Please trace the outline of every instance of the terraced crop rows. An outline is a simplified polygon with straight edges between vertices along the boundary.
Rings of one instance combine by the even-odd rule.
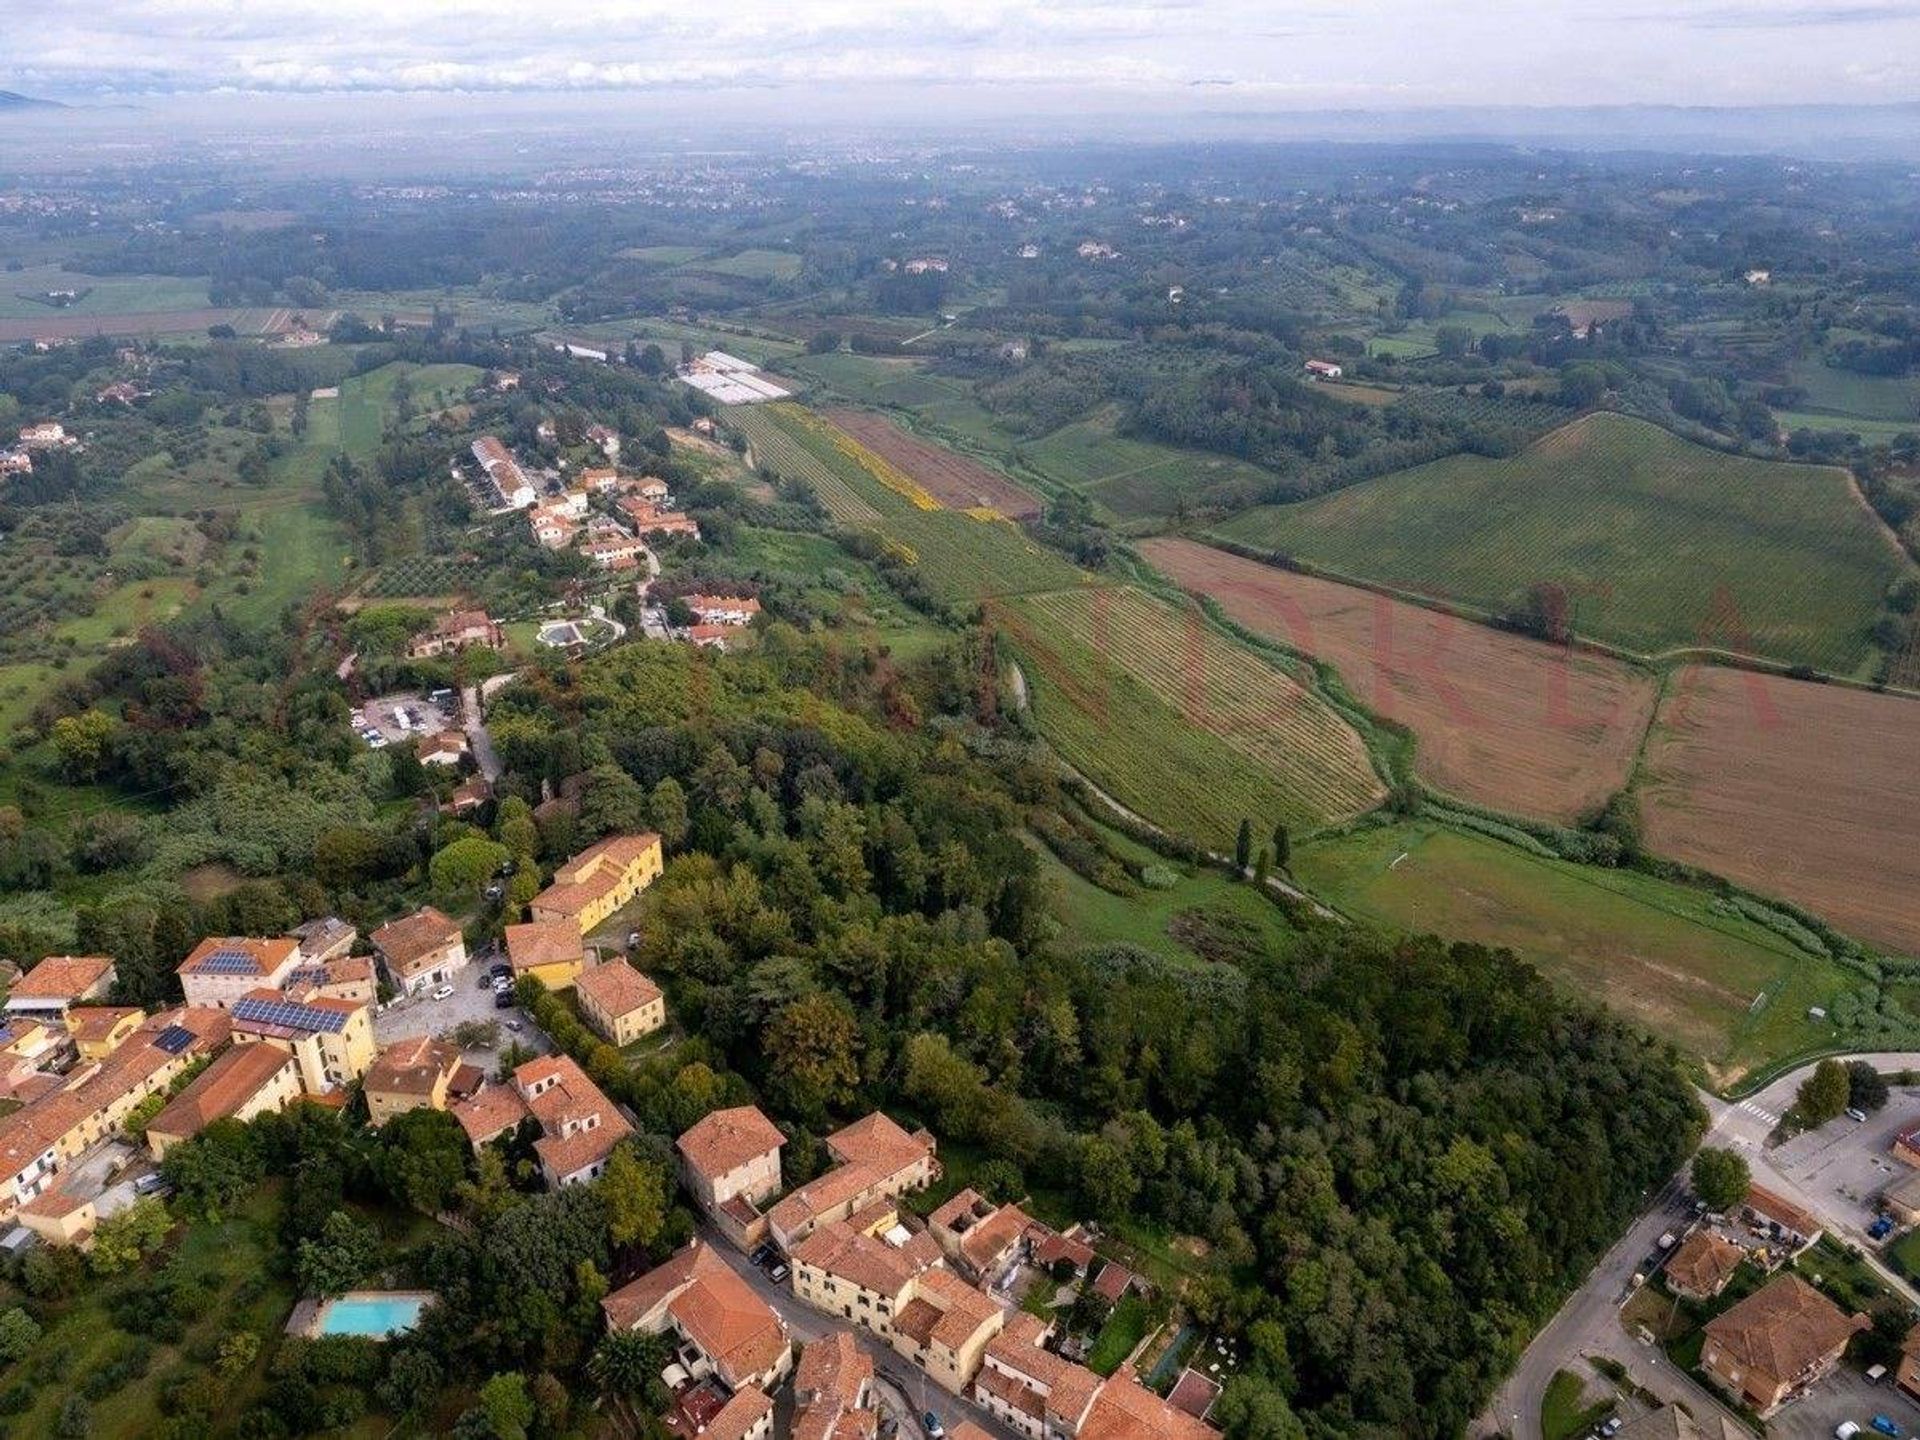
[[[831,516],[840,524],[858,528],[874,526],[880,519],[880,512],[859,495],[835,469],[806,446],[781,422],[782,405],[735,407],[726,418],[729,424],[747,437],[752,447],[755,461],[789,477],[809,483]]]
[[[1247,767],[1278,790],[1280,811],[1291,823],[1315,826],[1363,812],[1385,796],[1359,737],[1327,703],[1266,661],[1215,632],[1199,616],[1129,588],[1059,591],[1027,596],[995,607],[1009,637],[1039,673],[1042,689],[1052,689],[1077,716],[1068,742],[1083,753],[1074,760],[1124,797],[1132,793],[1150,815],[1202,805],[1216,814],[1206,833],[1217,837],[1222,819],[1237,824],[1228,796],[1243,780]],[[1165,775],[1170,736],[1210,735],[1221,746],[1221,761],[1196,779],[1201,795],[1168,795]],[[1145,743],[1135,744],[1128,687],[1131,680],[1173,712],[1171,728],[1150,726]],[[1048,730],[1050,716],[1040,711],[1042,729]],[[1248,815],[1264,824],[1270,814]]]

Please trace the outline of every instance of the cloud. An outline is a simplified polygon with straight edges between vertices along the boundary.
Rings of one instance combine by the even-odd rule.
[[[1301,104],[1379,94],[1407,103],[1451,104],[1669,101],[1713,104],[1857,97],[1864,83],[1885,99],[1920,95],[1914,72],[1858,75],[1859,30],[1871,26],[1883,53],[1920,53],[1920,0],[1744,0],[1677,4],[1662,14],[1624,14],[1598,0],[1238,0],[724,0],[700,6],[680,0],[161,0],[0,0],[0,87],[59,94],[235,91],[567,92],[910,85],[977,96],[988,107],[995,91],[1040,86],[1173,100],[1200,91]]]

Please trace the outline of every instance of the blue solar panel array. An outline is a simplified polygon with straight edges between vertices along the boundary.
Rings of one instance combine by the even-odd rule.
[[[231,1013],[238,1019],[310,1031],[340,1032],[344,1028],[348,1018],[345,1013],[286,1000],[257,998],[242,998],[233,1004]]]
[[[203,958],[195,968],[201,973],[242,975],[259,973],[259,963],[253,955],[244,951],[232,949],[219,949]]]
[[[193,1032],[179,1025],[168,1025],[154,1039],[153,1044],[170,1054],[180,1055],[194,1040]]]

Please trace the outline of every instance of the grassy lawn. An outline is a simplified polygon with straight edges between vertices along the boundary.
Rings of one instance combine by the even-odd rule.
[[[230,1331],[249,1330],[266,1339],[287,1319],[294,1297],[287,1283],[271,1274],[282,1201],[278,1184],[263,1187],[236,1214],[220,1224],[189,1226],[166,1268],[182,1277],[203,1300],[195,1304],[178,1341],[154,1344],[144,1373],[92,1401],[87,1433],[91,1436],[133,1437],[151,1434],[162,1423],[158,1403],[161,1384],[182,1364],[185,1353],[216,1345]],[[76,1296],[44,1307],[44,1336],[10,1374],[10,1386],[30,1385],[29,1403],[8,1421],[10,1434],[54,1435],[64,1402],[90,1377],[146,1345],[114,1324],[114,1301],[150,1279],[144,1271],[103,1280],[87,1279]],[[270,1345],[263,1344],[261,1360],[228,1387],[228,1414],[239,1414],[263,1388]]]
[[[1868,634],[1888,583],[1911,568],[1839,471],[1724,456],[1637,420],[1602,413],[1555,431],[1512,460],[1459,456],[1396,473],[1297,505],[1260,507],[1226,521],[1219,533],[1354,576],[1454,599],[1492,612],[1520,609],[1538,583],[1564,588],[1576,630],[1644,653],[1700,644],[1743,650],[1850,674],[1872,649]]]
[[[1588,1430],[1614,1408],[1612,1402],[1604,1400],[1591,1405],[1583,1405],[1586,1386],[1581,1376],[1567,1370],[1558,1370],[1553,1377],[1542,1400],[1540,1422],[1544,1440],[1570,1440]]]
[[[1790,380],[1807,391],[1806,409],[1870,420],[1904,422],[1910,429],[1920,424],[1920,380],[1891,376],[1866,376],[1827,365],[1819,356],[1810,356],[1792,366]]]
[[[791,252],[768,249],[748,249],[722,259],[702,262],[692,267],[703,271],[749,279],[790,280],[798,277],[803,267],[803,257]]]
[[[1397,929],[1509,947],[1571,993],[1603,1001],[1694,1057],[1714,1083],[1729,1084],[1746,1071],[1835,1038],[1834,1030],[1807,1019],[1808,1007],[1828,1004],[1850,984],[1838,966],[1806,955],[1758,924],[1715,911],[1707,894],[1632,871],[1606,870],[1538,857],[1509,845],[1427,821],[1385,826],[1299,848],[1293,869],[1311,891],[1355,917]]]
[[[43,265],[5,274],[0,280],[0,319],[40,319],[191,311],[209,308],[207,281],[203,278],[133,275],[96,276],[64,270],[55,265]],[[90,292],[74,303],[56,308],[32,297],[63,290]]]
[[[1134,1349],[1145,1337],[1154,1323],[1154,1317],[1146,1302],[1137,1295],[1129,1294],[1118,1303],[1092,1344],[1087,1359],[1087,1367],[1102,1376],[1110,1376],[1121,1366]]]

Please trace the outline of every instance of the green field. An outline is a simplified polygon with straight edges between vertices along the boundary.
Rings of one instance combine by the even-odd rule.
[[[1808,391],[1805,409],[1864,419],[1920,425],[1920,379],[1862,375],[1825,364],[1817,355],[1797,362],[1789,371],[1792,382]]]
[[[53,264],[0,273],[0,319],[42,319],[149,313],[173,313],[210,308],[206,279],[171,276],[114,275],[104,277],[66,271]],[[58,308],[31,297],[62,290],[87,291],[78,301]]]
[[[866,356],[845,352],[796,356],[783,368],[847,398],[868,405],[917,408],[955,401],[971,401],[971,394],[965,384],[924,373],[918,360]]]
[[[656,245],[641,247],[629,247],[618,252],[618,258],[627,259],[668,266],[676,266],[694,260],[705,252],[704,247],[689,245]]]
[[[1081,490],[1116,516],[1125,519],[1173,514],[1181,497],[1192,497],[1216,485],[1236,482],[1262,489],[1275,480],[1271,473],[1249,463],[1116,434],[1114,414],[1104,413],[1070,424],[1020,448],[1020,457],[1045,476]]]
[[[778,579],[798,589],[809,606],[821,614],[837,616],[842,624],[905,659],[925,653],[951,638],[951,632],[936,625],[905,605],[871,567],[849,555],[825,536],[741,526],[728,556],[746,578]]]
[[[799,277],[804,263],[801,256],[787,251],[767,249],[748,249],[723,259],[704,261],[690,267],[707,272],[757,280],[790,280]]]
[[[1869,444],[1903,435],[1920,434],[1920,417],[1904,421],[1867,419],[1852,415],[1841,415],[1824,412],[1776,410],[1773,415],[1779,425],[1790,432],[1805,429],[1855,434]]]
[[[1222,637],[1197,617],[1130,587],[1031,595],[995,604],[990,611],[1003,640],[1020,659],[1038,728],[1066,760],[1123,804],[1152,820],[1218,848],[1229,846],[1243,818],[1263,834],[1281,819],[1297,829],[1311,829],[1372,807],[1383,793],[1362,745],[1338,714],[1263,658]]]
[[[1838,470],[1730,457],[1691,444],[1644,422],[1602,413],[1561,428],[1510,461],[1458,456],[1387,476],[1300,504],[1256,508],[1217,527],[1226,538],[1298,557],[1336,573],[1442,596],[1493,612],[1519,608],[1537,583],[1565,588],[1576,631],[1644,653],[1694,645],[1743,650],[1840,673],[1854,673],[1871,654],[1869,632],[1887,585],[1910,567]]]
[[[1297,849],[1292,870],[1312,893],[1356,918],[1397,929],[1509,947],[1572,993],[1603,1001],[1703,1063],[1707,1077],[1724,1084],[1765,1062],[1835,1040],[1834,1028],[1808,1019],[1808,1007],[1829,1005],[1851,982],[1833,963],[1813,958],[1758,924],[1716,910],[1709,894],[1631,871],[1602,869],[1537,857],[1509,845],[1429,821],[1380,826]]]

